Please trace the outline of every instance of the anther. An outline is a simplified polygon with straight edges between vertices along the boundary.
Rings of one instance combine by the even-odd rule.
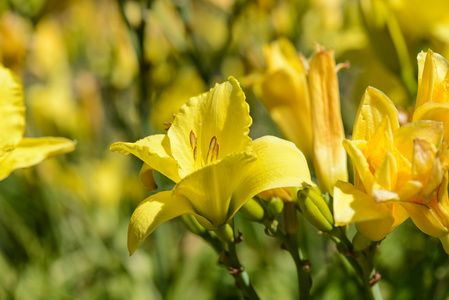
[[[172,122],[164,122],[163,124],[168,127],[165,128],[166,132],[167,131],[169,130],[172,124]]]
[[[218,157],[219,145],[217,141],[217,137],[215,135],[211,140],[206,158],[206,163],[209,163],[217,159]]]
[[[190,138],[190,144],[192,148],[193,152],[193,157],[195,161],[197,157],[197,139],[193,131],[194,130],[191,130],[189,138]]]

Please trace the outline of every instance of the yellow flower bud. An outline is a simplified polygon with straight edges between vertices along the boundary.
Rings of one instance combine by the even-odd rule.
[[[335,183],[339,180],[347,181],[347,173],[346,154],[342,144],[344,137],[344,132],[340,109],[340,104],[337,74],[333,51],[327,51],[322,47],[318,46],[312,59],[308,76],[311,104],[313,131],[313,154],[314,167],[319,184],[323,191],[332,194]]]

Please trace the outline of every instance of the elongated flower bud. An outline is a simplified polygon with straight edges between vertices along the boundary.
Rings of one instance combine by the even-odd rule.
[[[298,203],[300,207],[303,214],[307,220],[321,231],[328,232],[332,230],[334,221],[332,214],[325,200],[322,198],[320,190],[315,185],[314,187],[310,186],[298,191]]]
[[[347,181],[347,175],[346,154],[342,144],[344,137],[344,133],[340,110],[340,102],[338,86],[337,71],[334,58],[333,51],[327,51],[323,48],[318,46],[316,50],[310,66],[309,76],[308,74],[311,104],[313,131],[313,158],[316,175],[323,192],[328,192],[332,194],[335,183],[339,180]]]

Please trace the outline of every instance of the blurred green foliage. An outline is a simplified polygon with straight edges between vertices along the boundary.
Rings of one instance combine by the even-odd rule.
[[[311,55],[314,41],[335,49],[337,62],[349,61],[352,67],[339,73],[343,115],[346,132],[350,133],[359,100],[365,88],[371,85],[383,91],[406,112],[412,106],[416,91],[416,54],[429,48],[449,57],[449,19],[445,0],[424,6],[420,1],[357,0],[300,0],[294,1],[256,0],[149,0],[145,1],[73,0],[9,0],[0,2],[0,61],[19,75],[23,83],[27,110],[27,133],[34,136],[64,136],[78,141],[75,152],[46,161],[31,169],[19,170],[0,183],[0,299],[241,299],[231,276],[217,264],[217,255],[202,240],[188,232],[177,222],[164,223],[132,257],[128,257],[126,246],[127,225],[133,209],[148,195],[138,181],[138,160],[109,152],[109,145],[117,141],[133,141],[156,132],[164,133],[164,125],[186,100],[233,75],[240,81],[245,89],[254,122],[251,132],[254,138],[266,134],[280,135],[250,88],[264,70],[263,46],[281,36],[289,38],[303,54]],[[382,275],[381,289],[386,299],[449,299],[449,260],[436,239],[424,235],[408,221],[387,237],[380,247],[376,265]],[[263,226],[251,223],[238,216],[236,222],[245,239],[238,249],[256,288],[264,299],[292,299],[297,296],[296,273],[291,259],[276,241],[263,233]],[[360,299],[361,294],[353,272],[331,243],[301,218],[301,240],[312,263],[313,299]],[[167,188],[163,178],[159,178],[159,190]]]

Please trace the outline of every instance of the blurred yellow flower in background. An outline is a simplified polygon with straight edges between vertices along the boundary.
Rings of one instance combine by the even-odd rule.
[[[281,39],[264,48],[267,62],[267,70],[255,88],[257,93],[269,111],[274,121],[280,128],[286,138],[294,142],[305,155],[309,162],[313,162],[314,169],[319,183],[323,192],[333,192],[333,186],[337,180],[347,180],[346,154],[341,144],[344,137],[344,132],[340,109],[340,99],[338,87],[337,71],[340,67],[336,68],[333,51],[327,51],[322,47],[316,46],[315,53],[310,62],[310,71],[307,61],[301,54],[297,54],[293,45],[286,39]]]
[[[23,97],[22,88],[17,78],[6,68],[0,66],[0,165],[0,180],[4,179],[15,169],[28,167],[37,164],[48,157],[73,151],[75,144],[74,142],[64,138],[51,137],[37,138],[24,138],[23,134],[25,126],[25,108],[23,104]]]
[[[111,146],[111,150],[124,154],[132,153],[145,162],[143,175],[153,168],[177,183],[172,191],[163,191],[149,197],[138,206],[131,217],[128,233],[128,248],[131,255],[145,238],[162,223],[183,214],[193,214],[203,226],[210,230],[219,229],[231,219],[244,203],[257,194],[265,190],[279,187],[300,186],[303,182],[311,183],[307,163],[303,155],[294,144],[272,136],[266,136],[253,141],[248,135],[252,120],[249,114],[249,107],[245,100],[245,96],[236,79],[231,76],[227,82],[217,85],[208,92],[192,98],[183,105],[166,135],[154,135],[133,143],[116,143]]]

